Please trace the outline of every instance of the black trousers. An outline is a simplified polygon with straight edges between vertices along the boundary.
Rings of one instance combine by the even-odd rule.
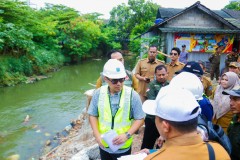
[[[143,140],[142,144],[141,149],[147,148],[148,149],[153,149],[155,143],[157,139],[160,135],[156,127],[154,120],[150,118],[146,117],[145,120],[145,128],[144,133]]]
[[[217,82],[219,78],[219,76],[220,72],[219,74],[220,70],[219,72],[219,65],[212,64],[210,74],[211,80],[215,79],[214,78],[214,74],[215,75]]]
[[[116,154],[111,154],[105,151],[100,148],[99,147],[100,151],[101,160],[117,160],[117,158],[121,158],[119,157],[126,155],[130,155],[131,153],[131,147],[127,152]]]

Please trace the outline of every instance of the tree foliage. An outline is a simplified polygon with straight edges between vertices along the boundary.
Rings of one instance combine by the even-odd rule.
[[[98,47],[99,41],[99,37],[101,33],[101,31],[99,27],[99,25],[95,24],[93,21],[87,20],[81,17],[80,17],[71,21],[70,24],[67,25],[64,31],[64,32],[66,35],[66,37],[64,41],[64,45],[63,49],[65,54],[72,55],[77,55],[78,57],[82,57],[87,56],[90,52],[90,51],[95,49]]]
[[[87,57],[96,56],[100,49],[104,54],[113,49],[124,49],[128,44],[133,52],[138,52],[141,41],[138,39],[132,41],[135,37],[146,31],[153,23],[157,12],[158,6],[150,1],[140,0],[129,0],[127,4],[122,4],[112,9],[111,13],[111,17],[109,21],[100,18],[101,14],[97,13],[81,14],[74,9],[66,6],[60,5],[47,4],[44,8],[38,10],[30,8],[25,2],[14,0],[1,0],[0,3],[0,84],[11,85],[23,80],[25,76],[30,76],[34,74],[44,74],[53,68],[61,66],[68,58],[71,63]]]
[[[116,40],[120,41],[122,45],[125,43],[129,43],[130,41],[130,50],[134,51],[138,51],[140,46],[141,45],[135,45],[140,43],[138,42],[134,42],[132,38],[137,36],[141,34],[151,27],[154,23],[153,23],[156,17],[157,10],[159,6],[157,4],[150,2],[152,1],[138,0],[128,0],[128,5],[124,4],[118,5],[117,7],[113,8],[111,12],[110,11],[111,16],[110,18],[109,25],[117,29],[117,35]]]
[[[223,8],[227,9],[240,10],[240,2],[238,1],[235,1],[231,2]]]
[[[0,48],[1,52],[0,53],[5,54],[11,55],[17,57],[27,54],[30,49],[32,48],[33,44],[32,38],[33,36],[31,32],[29,32],[22,27],[15,26],[14,24],[10,23],[5,23],[7,24],[2,23],[1,25],[0,23]]]

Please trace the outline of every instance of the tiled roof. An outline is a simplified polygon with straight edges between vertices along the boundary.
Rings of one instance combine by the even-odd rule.
[[[236,26],[240,29],[240,20],[233,18],[225,18],[226,20]]]
[[[166,19],[171,17],[182,11],[183,9],[168,8],[159,8],[158,11],[157,18],[161,18]]]
[[[207,12],[206,13],[211,15],[212,16],[216,15],[218,18],[219,16],[218,20],[219,20],[229,25],[232,25],[240,29],[240,11],[230,10],[231,9],[214,10],[210,10],[206,7],[202,5],[198,2],[193,5],[187,8],[188,9],[194,7],[198,7],[203,10]],[[169,8],[160,8],[158,9],[157,18],[161,18],[163,19],[163,23],[168,19],[173,17],[179,14],[181,14],[182,11],[183,13],[185,9]],[[227,22],[229,22],[230,23],[226,23],[226,20]]]
[[[228,14],[233,18],[240,20],[240,11],[227,9],[225,9],[221,10]]]

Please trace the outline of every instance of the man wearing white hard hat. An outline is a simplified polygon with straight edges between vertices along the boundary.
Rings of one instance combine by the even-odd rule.
[[[105,64],[103,69],[103,73],[104,79],[108,84],[101,87],[95,91],[91,102],[88,110],[89,118],[90,123],[96,140],[99,145],[100,151],[100,155],[102,160],[117,160],[120,156],[131,154],[132,135],[143,125],[145,115],[142,109],[142,105],[140,97],[132,88],[128,87],[123,84],[126,76],[125,68],[121,62],[115,59],[109,59]],[[116,150],[116,146],[119,147]],[[112,138],[112,140],[108,140]],[[117,136],[110,136],[115,135]]]
[[[181,88],[175,88],[170,86],[162,88],[157,96],[156,100],[148,100],[144,102],[143,107],[145,113],[155,115],[155,120],[156,126],[160,134],[164,138],[165,142],[161,148],[157,151],[147,156],[144,160],[185,160],[189,159],[200,160],[205,160],[210,159],[214,156],[215,160],[231,160],[228,154],[222,146],[217,143],[211,142],[203,142],[200,136],[197,131],[198,117],[201,111],[200,107],[196,100],[194,95],[189,91],[185,89]],[[143,151],[149,154],[149,150],[145,149]]]

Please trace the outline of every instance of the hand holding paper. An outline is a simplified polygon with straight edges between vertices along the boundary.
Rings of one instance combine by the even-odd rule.
[[[102,135],[103,140],[107,143],[112,151],[115,152],[125,144],[126,143],[118,144],[120,145],[116,145],[113,143],[113,139],[119,135],[113,130],[111,130]]]
[[[125,143],[127,139],[127,138],[126,134],[119,134],[121,135],[116,135],[118,136],[113,139],[113,144],[117,145],[120,144]]]

